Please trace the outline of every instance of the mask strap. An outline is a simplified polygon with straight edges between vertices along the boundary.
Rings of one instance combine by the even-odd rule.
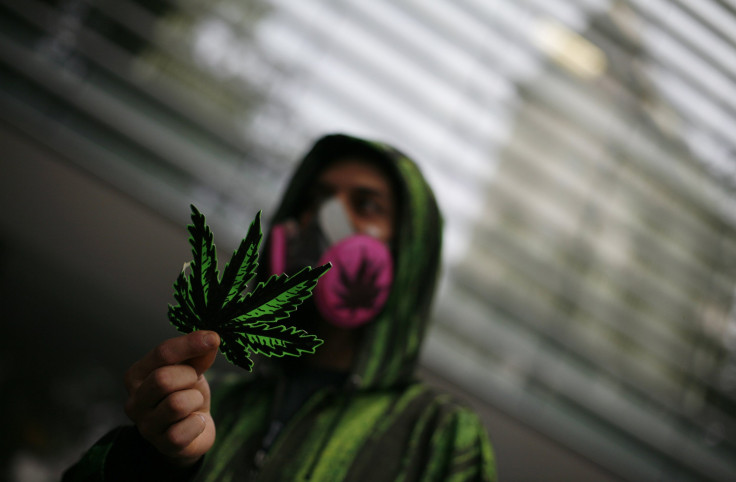
[[[269,256],[270,274],[280,274],[285,272],[286,268],[286,261],[287,239],[286,226],[283,224],[278,224],[272,227],[270,238]]]

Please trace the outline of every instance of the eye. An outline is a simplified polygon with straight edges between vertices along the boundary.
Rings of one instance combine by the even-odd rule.
[[[367,195],[357,195],[354,200],[353,203],[355,211],[361,215],[368,217],[381,216],[386,213],[386,207],[375,196]]]

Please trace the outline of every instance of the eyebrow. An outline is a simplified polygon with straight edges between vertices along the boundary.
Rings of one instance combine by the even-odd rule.
[[[360,186],[349,187],[353,190],[362,195],[366,195],[377,196],[385,195],[390,196],[390,193],[382,189],[376,187],[366,186]],[[313,189],[313,192],[318,193],[327,193],[335,191],[336,187],[332,184],[322,181],[318,181]]]
[[[378,196],[382,196],[383,194],[387,194],[383,190],[376,188],[363,186],[359,186],[354,188],[356,192],[362,195]]]

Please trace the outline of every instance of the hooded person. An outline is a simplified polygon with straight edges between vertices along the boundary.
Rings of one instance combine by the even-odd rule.
[[[252,377],[231,376],[214,386],[210,409],[218,433],[212,446],[193,466],[173,469],[133,427],[122,427],[103,437],[67,475],[67,480],[262,480],[348,480],[352,481],[415,480],[496,480],[493,453],[482,423],[470,409],[419,381],[414,376],[439,270],[442,223],[434,196],[415,163],[391,146],[342,135],[329,135],[317,141],[296,170],[274,215],[262,257],[259,278],[330,260],[334,267],[318,285],[313,296],[292,315],[295,324],[326,341],[311,358],[258,360]],[[374,187],[351,183],[366,171],[384,201],[372,199]]]

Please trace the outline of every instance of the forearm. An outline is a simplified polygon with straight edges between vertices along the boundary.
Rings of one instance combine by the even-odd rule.
[[[183,469],[172,464],[141,436],[135,427],[127,426],[117,428],[107,434],[90,448],[80,461],[66,471],[63,477],[63,482],[113,482],[134,480],[139,481],[192,481],[201,466],[201,462]]]

